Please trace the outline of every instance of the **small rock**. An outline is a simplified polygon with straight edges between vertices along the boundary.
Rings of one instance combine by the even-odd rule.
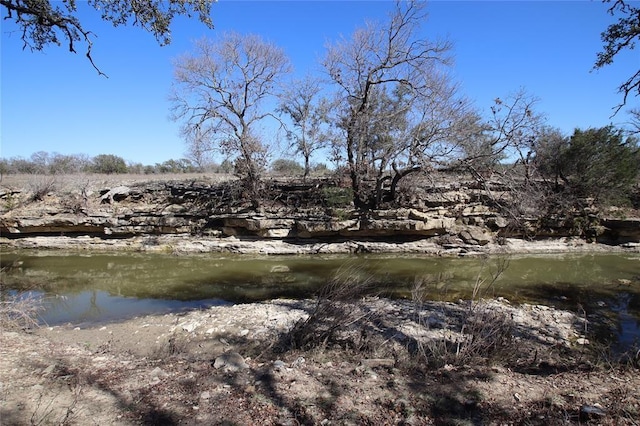
[[[243,337],[248,335],[249,334],[249,330],[248,329],[244,329],[240,331],[239,336]]]
[[[134,397],[131,391],[125,389],[120,393],[120,397],[123,403],[124,402],[126,404],[133,404],[134,402]]]
[[[491,241],[491,237],[487,235],[479,228],[474,227],[470,227],[460,232],[459,236],[462,238],[465,243],[475,245],[486,245]]]
[[[215,359],[213,366],[217,369],[223,368],[227,371],[231,371],[234,372],[243,369],[249,368],[244,359],[241,355],[236,352],[229,351],[224,353]]]
[[[168,374],[160,368],[158,366],[151,371],[150,375],[152,379],[162,379],[168,377]]]
[[[491,217],[487,218],[486,222],[490,227],[497,228],[504,228],[508,226],[509,224],[508,220],[503,217],[499,216],[495,217]]]
[[[181,324],[182,329],[187,332],[190,333],[192,332],[200,325],[199,322],[195,321],[190,323],[185,323]]]
[[[430,315],[426,320],[426,325],[431,328],[434,329],[440,329],[444,328],[445,324],[435,315]]]
[[[270,272],[273,273],[283,273],[290,272],[290,268],[288,266],[284,265],[274,265],[273,267],[272,265]]]
[[[211,398],[210,392],[209,391],[205,391],[200,394],[200,399],[205,400],[207,400]]]
[[[292,367],[294,368],[298,368],[303,364],[306,362],[305,358],[301,356],[300,356],[292,363]]]
[[[52,374],[56,368],[56,364],[51,364],[43,371],[42,376],[48,376]]]
[[[576,340],[576,344],[581,345],[589,345],[590,343],[590,341],[586,338],[579,338]]]
[[[273,367],[276,371],[280,371],[283,370],[286,366],[286,364],[281,360],[277,360],[273,362]]]
[[[101,203],[107,203],[111,204],[115,201],[121,201],[128,197],[131,191],[130,187],[124,186],[118,186],[106,191],[101,197]]]

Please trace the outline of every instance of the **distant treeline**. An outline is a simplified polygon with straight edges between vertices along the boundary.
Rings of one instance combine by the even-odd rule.
[[[33,154],[29,158],[15,157],[5,159],[0,157],[0,174],[40,174],[53,175],[86,173],[107,174],[169,174],[192,173],[221,173],[230,174],[235,172],[235,163],[227,159],[220,163],[210,162],[200,165],[187,158],[173,159],[151,165],[128,162],[120,156],[109,154],[103,154],[93,157],[83,154],[68,155],[41,151]],[[295,175],[304,173],[304,167],[293,160],[285,159],[276,159],[271,164],[270,171],[277,174]],[[313,166],[313,171],[322,172],[329,170],[325,164],[318,164]]]
[[[83,154],[68,155],[56,153],[50,153],[41,151],[33,154],[28,158],[18,157],[6,158],[0,158],[0,173],[5,174],[67,174],[84,173],[117,174],[131,173],[136,174],[185,173],[210,172],[232,172],[232,164],[208,164],[204,166],[198,165],[186,158],[176,160],[172,159],[152,165],[144,165],[140,163],[127,162],[124,158],[111,154],[101,154],[94,157]]]

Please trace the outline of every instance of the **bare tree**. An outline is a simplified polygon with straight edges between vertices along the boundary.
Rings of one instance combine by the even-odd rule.
[[[187,148],[186,153],[186,157],[197,165],[200,169],[205,170],[213,163],[214,154],[206,142],[202,140],[202,136],[199,129],[195,129],[194,131],[183,135],[185,137]]]
[[[566,182],[566,178],[563,174],[562,160],[564,152],[568,147],[570,139],[559,129],[550,127],[543,127],[535,145],[535,153],[534,164],[536,169],[544,180],[548,181],[548,184],[554,191],[559,192],[561,187],[560,181]]]
[[[327,146],[326,136],[323,132],[323,125],[326,107],[320,98],[321,85],[319,80],[308,75],[302,80],[295,80],[289,85],[289,89],[285,90],[281,96],[278,111],[288,117],[292,121],[293,129],[287,130],[287,138],[290,143],[290,148],[294,149],[296,154],[301,154],[304,159],[304,179],[306,180],[310,172],[310,159],[313,153]]]
[[[496,98],[487,119],[474,122],[468,138],[462,145],[464,152],[457,164],[468,171],[483,188],[487,197],[517,224],[521,224],[520,219],[523,214],[530,214],[544,207],[542,203],[549,186],[540,181],[535,161],[537,149],[545,132],[544,117],[535,112],[536,98],[530,95],[524,89],[520,90],[504,98]],[[501,183],[500,187],[509,187],[508,195],[501,190],[494,193],[492,182],[496,180]]]
[[[245,182],[254,203],[258,201],[258,186],[261,172],[266,162],[268,147],[256,132],[256,125],[274,115],[263,109],[265,101],[276,94],[278,81],[290,70],[289,61],[283,50],[255,35],[242,35],[235,33],[228,33],[216,42],[206,39],[199,40],[196,44],[194,53],[180,57],[175,63],[175,82],[171,98],[173,105],[173,118],[184,122],[183,131],[192,152],[202,152],[216,149],[224,155],[236,158],[236,171]]]
[[[26,48],[39,51],[51,44],[60,45],[65,42],[70,52],[76,53],[76,43],[84,42],[87,46],[85,55],[93,66],[100,74],[104,75],[94,63],[92,56],[93,33],[82,25],[77,15],[76,0],[55,1],[47,0],[0,0],[0,6],[4,7],[7,14],[3,19],[15,21],[21,33],[20,37]],[[210,28],[214,28],[210,16],[210,9],[215,0],[172,0],[164,1],[152,0],[142,1],[120,0],[89,0],[88,4],[99,12],[103,20],[110,22],[115,26],[128,25],[139,26],[153,34],[161,45],[169,44],[171,40],[170,24],[176,15],[191,15],[197,13],[200,21]]]
[[[350,39],[343,39],[329,46],[323,65],[338,89],[337,104],[333,109],[335,116],[333,120],[339,139],[335,141],[344,153],[349,171],[356,206],[364,210],[376,207],[382,201],[395,196],[394,191],[384,191],[382,187],[391,181],[393,188],[405,176],[423,169],[429,158],[451,151],[450,135],[467,109],[467,103],[456,96],[456,91],[443,69],[449,62],[447,54],[451,46],[445,42],[433,42],[419,38],[417,34],[421,23],[425,18],[424,3],[411,1],[407,3],[397,2],[387,23],[369,23],[354,32]]]
[[[507,163],[522,165],[525,172],[525,177],[529,179],[530,167],[534,155],[536,143],[544,127],[544,116],[535,112],[535,106],[539,99],[528,94],[523,88],[518,91],[509,95],[504,99],[496,98],[493,105],[490,109],[491,113],[488,119],[481,128],[481,133],[477,136],[481,142],[474,152],[469,152],[465,159],[466,163],[476,175],[486,174],[489,170],[484,170],[480,173],[473,168],[479,163],[486,167],[493,168],[502,160],[507,160]]]

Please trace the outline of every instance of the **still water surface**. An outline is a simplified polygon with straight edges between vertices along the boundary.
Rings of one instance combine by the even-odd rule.
[[[168,255],[127,253],[93,254],[30,251],[2,252],[1,258],[3,291],[28,292],[44,299],[46,308],[41,319],[46,324],[95,322],[115,320],[142,314],[178,311],[213,305],[250,302],[278,298],[309,297],[335,275],[358,276],[373,282],[372,292],[390,297],[411,297],[411,288],[421,282],[432,300],[454,300],[471,297],[474,285],[481,281],[483,296],[501,296],[515,302],[545,303],[579,312],[606,317],[617,330],[619,341],[631,343],[640,336],[640,254],[565,254],[478,258],[440,258],[420,256],[299,256],[265,257],[211,254],[180,257]]]

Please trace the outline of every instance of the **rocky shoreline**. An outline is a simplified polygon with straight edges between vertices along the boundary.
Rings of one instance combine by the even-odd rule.
[[[499,244],[489,243],[484,245],[458,244],[441,244],[428,239],[400,242],[368,241],[347,240],[343,241],[309,241],[305,242],[281,240],[229,237],[205,237],[186,234],[174,234],[170,235],[145,236],[117,239],[108,239],[86,236],[73,237],[61,236],[45,236],[14,238],[0,237],[0,248],[4,250],[36,249],[47,250],[90,251],[126,251],[183,255],[205,253],[223,253],[265,255],[361,254],[366,253],[389,254],[422,254],[432,256],[475,256],[499,254],[545,254],[562,253],[617,252],[640,253],[640,243],[626,243],[622,245],[611,245],[587,242],[580,238],[575,237],[540,240],[506,239]]]

